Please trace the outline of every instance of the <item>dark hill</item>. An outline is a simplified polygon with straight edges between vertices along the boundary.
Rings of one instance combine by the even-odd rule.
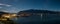
[[[0,16],[3,16],[1,15],[6,14],[6,12],[4,12],[0,11]]]
[[[24,12],[35,13],[45,13],[54,14],[58,14],[59,12],[54,11],[42,10],[35,10],[32,9],[28,10],[21,11],[18,13]]]
[[[5,12],[0,11],[0,15],[1,14],[7,13]]]

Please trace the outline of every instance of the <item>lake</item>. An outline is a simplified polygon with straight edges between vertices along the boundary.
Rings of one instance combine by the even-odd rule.
[[[19,24],[60,24],[60,15],[52,14],[46,14],[48,15],[44,14],[46,15],[42,15],[42,17],[38,15],[34,15],[27,17],[19,17],[16,21],[14,18],[14,22],[15,21]]]

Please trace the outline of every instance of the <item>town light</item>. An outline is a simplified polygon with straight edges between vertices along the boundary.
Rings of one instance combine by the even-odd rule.
[[[10,18],[10,16],[9,16],[5,16],[3,17]]]

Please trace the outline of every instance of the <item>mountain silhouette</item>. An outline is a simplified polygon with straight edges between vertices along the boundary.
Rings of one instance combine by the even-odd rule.
[[[0,15],[1,14],[7,13],[7,12],[0,11]]]
[[[54,11],[43,10],[39,10],[29,9],[31,10],[26,10],[18,12],[19,15],[21,12],[25,12],[34,13],[45,13],[43,14],[47,13],[52,14],[56,14],[60,13],[60,12]]]

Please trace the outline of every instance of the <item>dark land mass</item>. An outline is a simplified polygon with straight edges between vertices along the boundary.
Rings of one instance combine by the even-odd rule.
[[[27,17],[23,17],[19,18],[17,22],[23,24],[60,24],[60,14],[59,16],[60,12],[54,11],[42,10],[36,10],[30,9],[32,10],[26,10],[18,12],[18,15],[25,12],[26,13],[44,13],[44,15],[42,15],[42,17],[38,15],[32,15]],[[47,15],[46,16],[46,14],[47,14]]]
[[[19,24],[60,24],[60,14],[59,16],[60,12],[54,11],[42,10],[37,10],[29,9],[31,10],[26,10],[18,12],[17,15],[21,14],[22,12],[31,13],[44,13],[44,15],[42,15],[42,17],[38,15],[33,15],[26,17],[19,17],[18,20],[12,20],[15,21]],[[49,15],[47,14],[46,16],[46,13],[49,13]],[[4,12],[0,12],[1,13],[5,13]],[[2,14],[0,14],[0,15],[1,15]]]

